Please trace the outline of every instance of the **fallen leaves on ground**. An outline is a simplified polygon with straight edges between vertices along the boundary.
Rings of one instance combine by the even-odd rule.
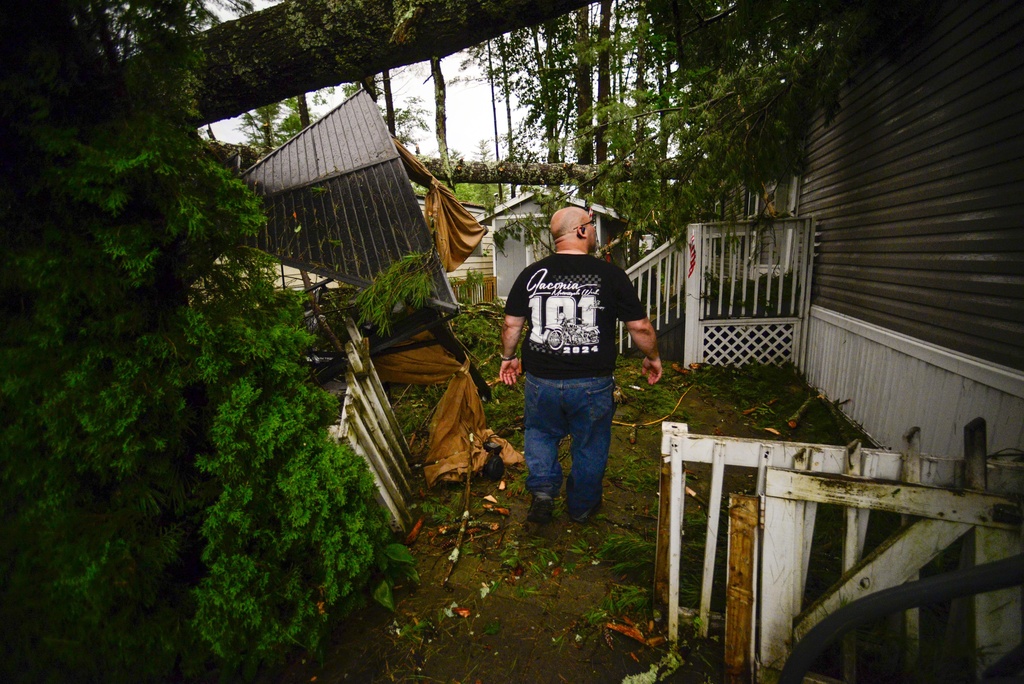
[[[422,529],[424,522],[424,517],[420,517],[407,536],[404,543],[408,546],[414,543],[418,537]]]

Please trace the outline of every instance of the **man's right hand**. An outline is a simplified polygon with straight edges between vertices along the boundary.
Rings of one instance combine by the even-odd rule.
[[[502,362],[499,373],[499,378],[507,385],[512,386],[516,384],[521,371],[520,360],[517,358]]]

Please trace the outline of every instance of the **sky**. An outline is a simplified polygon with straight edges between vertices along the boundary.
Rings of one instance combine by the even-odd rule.
[[[479,141],[486,140],[492,159],[494,154],[494,124],[490,86],[475,67],[470,65],[464,73],[460,68],[465,56],[460,53],[442,59],[441,66],[446,83],[447,140],[449,148],[468,160],[478,160]],[[419,97],[421,107],[428,111],[425,117],[430,130],[422,133],[419,142],[421,156],[438,157],[438,149],[434,132],[434,91],[428,62],[408,66],[391,72],[393,98],[397,107],[403,107],[410,97]],[[218,121],[211,126],[217,139],[225,142],[241,143],[245,140],[239,128],[240,117]],[[312,115],[318,118],[343,102],[344,96],[339,87],[327,105],[314,108]],[[498,134],[503,138],[507,132],[505,108],[498,92]]]

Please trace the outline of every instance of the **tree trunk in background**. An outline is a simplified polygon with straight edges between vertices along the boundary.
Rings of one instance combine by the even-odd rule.
[[[492,116],[494,132],[494,139],[495,161],[500,162],[501,158],[498,129],[497,106],[497,99],[495,93],[495,83],[493,65],[491,51],[491,41],[487,41],[487,48],[488,72],[488,80],[491,92],[492,110]],[[504,195],[503,184],[498,184],[498,204],[504,204]]]
[[[204,57],[204,66],[196,71],[197,125],[235,116],[263,105],[344,82],[356,82],[386,69],[425,61],[434,56],[451,54],[517,28],[534,25],[585,6],[588,0],[500,0],[484,3],[467,3],[455,12],[446,0],[419,0],[412,11],[397,15],[392,4],[368,0],[297,0],[284,2],[233,21],[224,22],[194,37],[197,49]]]
[[[311,123],[307,100],[305,93],[301,93],[295,97],[297,97],[300,125],[304,128],[308,127]]]
[[[435,124],[436,136],[442,168],[442,176],[449,184],[454,191],[455,183],[452,179],[451,161],[447,144],[446,123],[446,92],[444,79],[440,64],[440,58],[432,57],[430,61],[435,93]]]
[[[590,40],[589,7],[585,7],[577,11],[577,42],[580,47],[576,70],[577,106],[577,146],[578,160],[580,164],[592,164],[594,160],[594,145],[590,132],[593,128],[593,94],[592,65],[588,58],[583,57],[586,53],[586,47]]]
[[[382,73],[383,90],[385,98],[386,122],[389,131],[392,136],[396,136],[396,120],[394,104],[391,86],[390,71],[386,68]]]
[[[516,158],[514,144],[513,123],[509,81],[508,74],[506,51],[504,36],[498,36],[499,54],[501,65],[503,97],[505,104],[507,123],[507,150],[506,159],[513,162]],[[510,198],[516,198],[516,189],[515,184],[510,186]]]
[[[596,162],[600,163],[607,160],[607,142],[605,138],[605,131],[607,127],[608,114],[602,109],[608,104],[610,96],[610,27],[612,4],[612,0],[602,0],[600,4],[601,17],[598,38],[600,42],[600,47],[598,57],[598,124],[595,137]]]
[[[545,40],[545,47],[542,51],[540,43],[540,27],[533,27],[532,34],[535,57],[538,70],[537,78],[542,93],[541,100],[543,109],[542,116],[544,130],[543,141],[547,151],[546,159],[549,164],[558,162],[557,142],[555,132],[557,113],[552,111],[551,94],[551,85],[547,70],[548,57],[546,53],[550,45],[550,41]]]
[[[363,78],[360,82],[363,88],[375,103],[378,101],[379,95],[376,83],[375,75],[371,74]]]

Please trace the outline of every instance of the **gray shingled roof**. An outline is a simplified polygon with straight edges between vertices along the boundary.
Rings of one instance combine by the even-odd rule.
[[[264,199],[268,223],[254,241],[255,246],[280,259],[283,263],[361,287],[367,286],[377,274],[408,253],[433,253],[434,306],[453,311],[458,308],[408,177],[375,102],[361,90],[318,121],[311,125],[246,171],[243,178]]]

